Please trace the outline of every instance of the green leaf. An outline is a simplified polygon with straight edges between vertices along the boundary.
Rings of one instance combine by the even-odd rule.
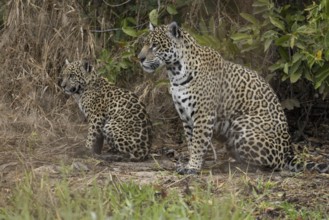
[[[293,55],[292,59],[292,63],[296,63],[297,61],[301,61],[301,59],[303,56],[303,54],[297,52]]]
[[[231,39],[233,39],[235,41],[240,41],[242,40],[251,39],[251,35],[243,33],[236,33],[232,35],[231,34]]]
[[[282,76],[281,80],[284,81],[288,79],[289,77],[289,75],[285,75],[287,74],[283,75]]]
[[[321,81],[317,81],[314,86],[315,89],[317,89],[321,86],[322,82]]]
[[[275,26],[283,31],[285,30],[285,26],[283,22],[279,19],[275,17],[271,16],[269,18],[271,23]]]
[[[300,71],[298,71],[294,72],[294,73],[289,75],[290,79],[290,82],[293,83],[297,82],[300,78],[302,74],[301,73]]]
[[[285,35],[279,38],[275,41],[276,45],[279,46],[287,47],[289,46],[290,36],[291,35]]]
[[[318,89],[321,85],[323,81],[329,77],[329,65],[325,65],[319,70],[320,71],[316,73],[315,80],[316,80],[315,89]]]
[[[301,64],[301,60],[300,60],[297,62],[292,64],[289,70],[289,74],[295,74],[295,73],[299,68],[299,67]]]
[[[204,20],[202,18],[199,23],[200,31],[202,33],[208,33],[208,30]]]
[[[315,56],[309,53],[305,55],[307,56],[306,57],[307,63],[310,68],[314,65],[315,61]]]
[[[306,46],[304,42],[298,41],[295,43],[295,46],[299,48],[300,49],[305,50],[307,46]]]
[[[291,27],[291,31],[293,32],[297,31],[298,25],[298,24],[296,20]]]
[[[303,73],[305,78],[310,81],[313,82],[313,78],[309,71],[304,71],[304,73]]]
[[[300,106],[300,102],[296,99],[292,98],[290,99],[286,99],[281,102],[282,107],[285,109],[291,110],[295,108],[295,107],[299,108]]]
[[[329,46],[329,30],[324,37],[324,45],[327,49]],[[328,4],[328,9],[329,7],[329,2]],[[329,50],[326,51],[329,52]],[[329,19],[329,14],[328,17]]]
[[[168,5],[167,7],[167,11],[170,15],[174,15],[178,14],[178,13],[176,9],[173,5]]]
[[[262,38],[268,39],[271,38],[272,39],[277,38],[278,34],[279,33],[273,30],[269,30],[269,31],[264,32],[262,36]]]
[[[239,29],[240,34],[241,33],[254,31],[253,30],[253,25],[246,25],[242,27]]]
[[[130,57],[134,56],[135,53],[132,51],[128,51],[130,50],[126,51],[121,54],[121,58],[132,58]]]
[[[278,62],[272,65],[268,68],[271,72],[274,72],[275,70],[282,69],[284,65],[280,60]]]
[[[253,24],[258,26],[260,22],[252,15],[245,13],[240,13],[241,17],[242,17],[246,20],[252,23]]]
[[[269,6],[270,2],[267,0],[259,0],[255,1],[252,5],[254,7],[260,7]]]
[[[126,34],[133,37],[137,37],[138,35],[135,29],[130,27],[124,26],[123,28],[122,26],[122,31]]]
[[[326,52],[325,50],[325,55],[324,56],[327,61],[329,60],[329,50],[327,50]],[[328,33],[329,33],[329,32],[328,31]]]
[[[252,45],[254,41],[253,42],[253,38],[249,38],[247,41],[247,44]]]
[[[322,93],[323,97],[326,97],[329,91],[328,92],[328,88],[326,84],[321,84],[321,85],[318,90],[321,95]]]
[[[215,24],[215,21],[214,16],[211,16],[210,20],[209,18],[208,26],[210,30],[211,30],[213,35],[216,35],[217,33],[216,34],[217,28]]]
[[[282,47],[279,47],[278,50],[279,53],[281,58],[285,61],[288,61],[286,62],[290,61],[290,59],[287,49]]]
[[[128,17],[126,18],[125,19],[125,20],[135,25],[137,25],[136,19],[132,17]]]
[[[254,15],[268,13],[269,11],[267,7],[254,7],[253,13]]]
[[[326,0],[322,0],[321,3],[322,6],[324,6],[324,10],[327,17],[328,19],[329,17],[329,2]]]
[[[284,73],[288,74],[289,69],[289,65],[290,64],[286,63],[285,62],[284,67],[283,69]]]
[[[149,14],[149,18],[150,22],[154,25],[158,25],[158,13],[156,9],[153,9]]]
[[[123,69],[127,69],[129,66],[128,62],[124,61],[122,61],[117,64]]]
[[[293,35],[291,35],[290,40],[290,48],[293,48],[295,44],[295,39],[297,38]]]
[[[256,45],[252,45],[248,46],[241,50],[242,53],[257,49],[259,48],[259,46],[255,44]]]
[[[273,40],[271,39],[266,39],[266,40],[264,44],[264,52],[266,52],[270,46]]]
[[[310,35],[315,33],[318,31],[314,28],[313,28],[309,25],[301,25],[303,26],[298,27],[296,31],[298,33],[304,35],[304,34],[306,35]]]

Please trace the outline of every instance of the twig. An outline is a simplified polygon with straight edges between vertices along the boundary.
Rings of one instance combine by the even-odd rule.
[[[313,104],[310,104],[306,110],[306,106],[305,109],[305,113],[298,118],[297,122],[298,128],[297,137],[294,138],[295,142],[296,141],[301,137],[304,137],[305,136],[304,131],[306,126],[309,121],[309,117],[311,110],[313,106]],[[301,120],[303,116],[307,116],[305,117],[303,122],[301,122]]]
[[[99,30],[90,30],[90,32],[99,33],[107,32],[116,31],[122,31],[122,28],[109,28],[111,29]],[[139,28],[149,23],[147,22],[145,22],[145,23],[131,27],[132,28]]]
[[[102,1],[107,5],[111,7],[119,7],[130,2],[132,0],[127,0],[127,1],[120,4],[113,5],[108,3],[104,0]]]
[[[185,180],[192,176],[193,175],[187,175],[181,179],[170,184],[164,187],[167,189],[170,187],[172,187],[172,186]]]
[[[91,32],[98,33],[108,32],[122,30],[122,28],[110,28],[112,29],[98,30],[90,30]]]
[[[158,7],[157,12],[161,11],[160,10],[161,4],[160,0],[158,0],[157,3],[158,3]]]

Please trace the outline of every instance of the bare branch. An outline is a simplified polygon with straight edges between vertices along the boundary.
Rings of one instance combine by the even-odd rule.
[[[132,0],[127,0],[127,1],[120,4],[113,5],[108,3],[104,0],[102,1],[107,5],[111,7],[119,7],[130,2]]]
[[[109,28],[111,29],[99,30],[90,30],[91,32],[96,33],[110,32],[113,31],[120,31],[123,29],[121,28]],[[147,22],[131,27],[134,28],[139,28],[146,25],[147,24],[149,23]]]

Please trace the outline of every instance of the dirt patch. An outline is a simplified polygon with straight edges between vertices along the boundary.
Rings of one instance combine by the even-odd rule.
[[[96,181],[101,184],[105,184],[109,179],[118,182],[127,182],[132,181],[138,184],[146,184],[158,187],[161,191],[166,190],[177,189],[184,193],[188,191],[193,191],[193,183],[208,185],[210,184],[214,187],[213,196],[224,196],[228,194],[234,194],[237,198],[247,200],[253,198],[257,198],[254,202],[256,209],[254,215],[259,217],[274,218],[280,217],[285,210],[278,209],[276,204],[282,204],[287,203],[291,204],[297,209],[317,210],[318,207],[329,203],[329,174],[301,173],[297,174],[285,171],[273,173],[256,170],[251,172],[247,169],[236,168],[231,163],[228,172],[222,170],[228,169],[223,164],[214,162],[212,152],[208,152],[206,166],[203,172],[197,176],[180,176],[175,173],[175,166],[176,162],[173,158],[158,154],[159,149],[154,150],[151,158],[144,162],[115,162],[111,163],[94,159],[89,156],[89,152],[83,148],[83,135],[65,144],[48,146],[52,149],[48,152],[25,155],[19,150],[13,148],[1,151],[0,156],[7,159],[1,161],[0,168],[1,178],[0,205],[5,207],[6,202],[10,197],[16,184],[20,182],[27,171],[38,177],[47,176],[54,184],[63,177],[64,172],[69,178],[69,182],[77,188],[83,187]],[[218,151],[218,158],[224,158],[226,153]],[[328,206],[324,211],[329,212]]]

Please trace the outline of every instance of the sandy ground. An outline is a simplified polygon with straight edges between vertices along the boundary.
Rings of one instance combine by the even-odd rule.
[[[69,170],[69,177],[77,187],[87,184],[92,184],[95,180],[101,183],[110,180],[122,182],[133,181],[139,184],[148,184],[168,190],[175,188],[184,190],[194,181],[201,181],[208,184],[213,184],[216,189],[214,196],[220,196],[226,193],[235,193],[242,198],[247,198],[250,193],[256,193],[260,195],[258,203],[262,201],[273,202],[288,202],[294,204],[296,208],[314,209],[323,204],[329,204],[329,174],[306,173],[293,173],[286,171],[272,173],[249,168],[245,166],[236,169],[235,163],[228,163],[227,156],[224,150],[216,148],[218,160],[214,162],[214,156],[211,150],[206,157],[205,168],[201,174],[196,176],[183,176],[175,174],[176,158],[186,149],[183,145],[177,145],[175,150],[165,147],[167,154],[163,153],[163,146],[154,149],[149,159],[143,162],[111,162],[102,161],[91,158],[88,151],[82,147],[84,143],[82,134],[80,138],[71,138],[65,145],[63,140],[49,144],[48,151],[36,148],[22,151],[15,142],[0,148],[0,180],[0,206],[5,206],[8,199],[15,188],[15,184],[21,180],[26,170],[37,176],[48,176],[50,180],[55,182],[60,179],[64,169]],[[325,143],[316,148],[318,153],[312,158],[324,157],[320,155],[329,155],[329,143]],[[280,215],[278,210],[269,208],[267,215],[274,217]],[[258,186],[259,182],[271,184],[270,191]],[[329,206],[326,211],[329,212]]]

